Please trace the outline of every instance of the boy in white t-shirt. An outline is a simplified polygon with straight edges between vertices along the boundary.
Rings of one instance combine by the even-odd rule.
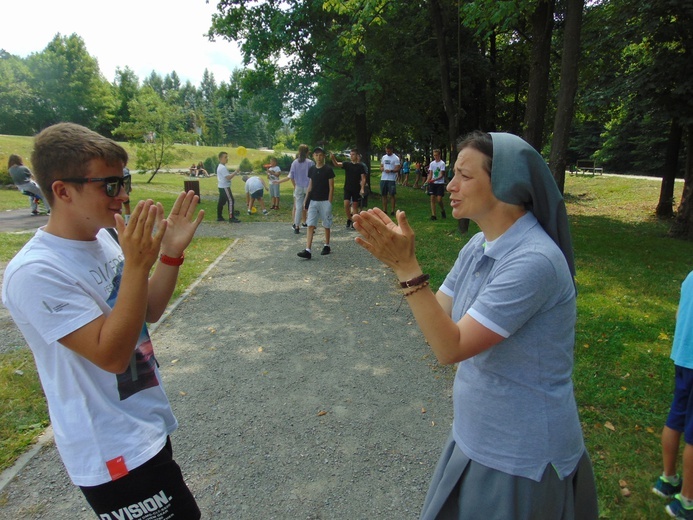
[[[25,337],[33,353],[48,404],[58,449],[72,482],[80,487],[91,507],[101,519],[137,510],[140,519],[199,519],[200,511],[173,458],[169,435],[178,425],[162,386],[151,341],[145,322],[155,322],[162,316],[174,290],[184,253],[205,213],[194,215],[199,199],[192,191],[180,194],[166,219],[162,205],[149,200],[137,202],[126,227],[121,208],[129,199],[130,177],[122,175],[129,156],[117,143],[77,124],[61,123],[45,129],[35,137],[32,161],[37,179],[53,210],[47,222],[6,267],[1,298]],[[117,228],[117,242],[106,230]],[[146,512],[139,504],[148,504]]]
[[[446,167],[445,162],[441,160],[441,152],[438,148],[433,151],[434,160],[430,164],[428,168],[428,179],[427,177],[428,193],[430,196],[431,220],[437,220],[436,211],[436,206],[440,206],[442,219],[446,219],[446,214],[443,199],[445,192],[446,185],[445,180],[445,175]]]

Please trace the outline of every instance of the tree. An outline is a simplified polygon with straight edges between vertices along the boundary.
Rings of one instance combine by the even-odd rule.
[[[33,78],[33,83],[37,98],[35,113],[38,128],[42,128],[63,121],[72,121],[110,136],[111,123],[116,102],[110,85],[100,72],[97,60],[89,55],[82,38],[75,34],[64,38],[58,33],[41,53],[32,54],[27,60],[27,64]]]
[[[35,100],[35,94],[33,90],[29,70],[21,59],[0,49],[0,133],[16,135],[30,135],[36,132],[32,110]]]
[[[126,122],[129,122],[131,118],[130,115],[129,104],[136,96],[139,90],[139,81],[134,71],[126,66],[124,69],[116,68],[114,83],[116,106],[113,122],[115,128]]]
[[[179,154],[174,151],[174,141],[182,135],[182,117],[178,107],[165,103],[157,93],[150,86],[145,86],[131,102],[129,108],[133,120],[122,124],[116,131],[127,136],[130,142],[136,150],[136,168],[153,172],[147,183],[151,182],[160,169],[167,166],[179,158]]]
[[[551,48],[551,36],[553,29],[554,0],[538,0],[536,7],[530,17],[532,49],[528,92],[525,115],[525,122],[524,139],[537,150],[541,151],[543,145],[545,116],[549,91],[549,79]]]
[[[578,85],[578,64],[580,53],[580,37],[584,0],[566,0],[565,27],[563,37],[563,51],[561,65],[560,87],[554,125],[549,163],[552,173],[561,193],[564,193],[565,173],[567,162],[567,154],[574,109],[575,96]]]

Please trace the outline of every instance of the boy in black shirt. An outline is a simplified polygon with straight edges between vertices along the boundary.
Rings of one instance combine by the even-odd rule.
[[[308,212],[307,221],[308,227],[306,248],[298,253],[299,257],[308,259],[312,257],[311,249],[314,233],[319,217],[325,230],[325,244],[321,252],[322,255],[330,254],[330,230],[332,223],[332,205],[334,190],[334,181],[335,175],[332,167],[325,164],[325,153],[323,147],[316,147],[313,152],[313,158],[316,164],[309,169],[308,176],[310,180],[306,197],[306,203]]]

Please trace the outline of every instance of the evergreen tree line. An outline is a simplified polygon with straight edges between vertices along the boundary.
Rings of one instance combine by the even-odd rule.
[[[22,58],[0,49],[0,134],[33,135],[45,127],[65,120],[81,124],[110,137],[144,142],[156,136],[174,136],[176,142],[211,145],[233,144],[252,148],[271,147],[281,140],[288,146],[295,146],[292,133],[280,118],[257,109],[258,101],[246,86],[249,73],[236,69],[227,82],[217,83],[213,74],[205,70],[200,86],[181,82],[175,70],[163,77],[154,71],[141,81],[129,67],[117,68],[114,83],[107,81],[99,69],[97,60],[89,54],[82,38],[75,34],[64,36],[57,34],[44,50]]]

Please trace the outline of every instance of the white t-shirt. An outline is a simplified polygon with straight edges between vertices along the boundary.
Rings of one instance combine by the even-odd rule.
[[[264,186],[260,178],[256,176],[253,176],[248,178],[245,184],[245,193],[249,193],[251,194],[256,192],[256,191],[264,189]]]
[[[123,456],[126,467],[131,470],[145,463],[162,449],[168,436],[178,426],[162,386],[147,328],[143,326],[137,345],[133,352],[133,363],[125,373],[116,375],[103,370],[57,341],[101,316],[109,314],[118,294],[123,263],[122,250],[106,230],[100,230],[96,241],[77,241],[59,238],[40,229],[7,266],[2,289],[2,299],[31,348],[48,404],[57,447],[73,483],[80,486],[96,486],[112,480],[105,462]]]
[[[218,188],[226,188],[231,186],[231,180],[225,178],[231,174],[224,164],[219,163],[217,167]]]
[[[384,168],[381,175],[381,180],[386,181],[396,181],[397,172],[395,170],[396,166],[400,165],[400,161],[398,156],[394,154],[390,155],[385,154],[381,159],[381,163]],[[387,170],[390,170],[390,173],[386,173]]]
[[[280,176],[281,168],[277,165],[278,166],[270,167],[268,169],[268,177],[270,181],[275,181],[279,180]]]
[[[445,171],[446,167],[445,162],[441,160],[436,162],[435,160],[430,163],[428,170],[432,173],[432,182],[435,184],[445,184]]]

